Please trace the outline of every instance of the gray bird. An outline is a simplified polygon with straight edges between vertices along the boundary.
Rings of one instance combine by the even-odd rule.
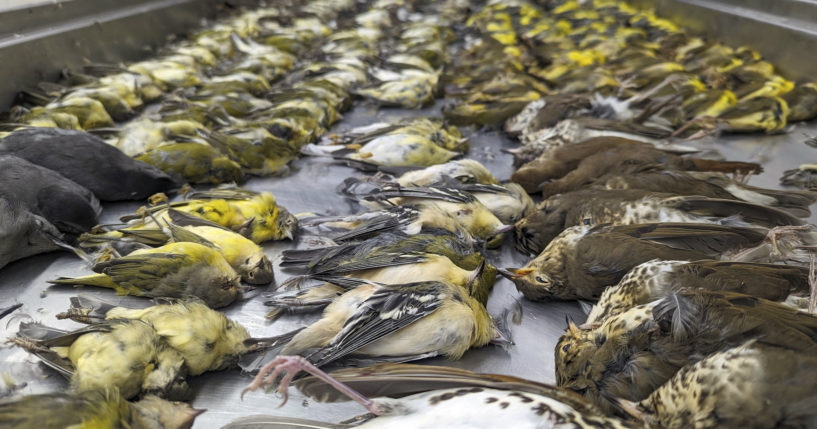
[[[0,154],[14,155],[30,162],[55,171],[92,191],[102,201],[141,200],[159,192],[164,192],[177,185],[167,174],[152,166],[129,157],[115,147],[106,143],[102,139],[82,131],[53,128],[26,128],[15,131],[0,141]]]
[[[91,191],[52,170],[39,166],[19,157],[8,155],[0,155],[0,196],[17,202],[32,213],[43,217],[64,233],[73,235],[89,230],[98,223],[98,217],[101,212],[100,202]]]
[[[58,241],[62,240],[62,234],[50,223],[45,219],[28,211],[17,202],[0,197],[0,268],[13,261],[37,254],[48,252],[59,249]]]

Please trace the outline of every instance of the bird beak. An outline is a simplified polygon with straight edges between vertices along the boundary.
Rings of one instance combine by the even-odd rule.
[[[512,231],[514,229],[514,225],[504,225],[494,230],[494,234],[499,235],[497,234],[502,234],[506,232]]]
[[[239,229],[239,233],[242,235],[246,235],[247,232],[251,226],[255,219],[255,217],[250,217],[250,218],[246,220],[243,224],[240,225]]]
[[[294,240],[294,235],[292,231],[288,229],[286,230],[285,231],[285,236],[290,240]]]
[[[510,280],[514,280],[518,278],[518,277],[522,277],[528,275],[536,270],[532,268],[497,268],[498,272],[503,276]]]
[[[200,415],[208,411],[207,409],[193,409],[191,413],[191,419],[194,419]]]
[[[483,258],[478,267],[474,271],[470,277],[468,281],[468,287],[469,295],[473,295],[475,289],[475,285],[483,273],[486,263]]]

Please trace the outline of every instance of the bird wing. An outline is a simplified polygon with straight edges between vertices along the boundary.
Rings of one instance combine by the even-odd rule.
[[[684,223],[655,223],[653,224],[641,224],[618,226],[612,227],[611,230],[644,240],[653,241],[673,248],[691,250],[710,255],[714,258],[719,257],[726,251],[750,247],[756,245],[765,238],[766,232],[758,228],[735,227],[710,224]]]
[[[429,315],[438,309],[443,301],[438,297],[445,292],[445,287],[440,283],[423,283],[419,286],[400,285],[396,287],[383,286],[361,304],[357,311],[348,319],[341,330],[328,345],[307,357],[317,366],[321,366],[350,354]]]
[[[331,372],[331,376],[367,397],[388,397],[397,398],[427,391],[454,388],[481,387],[535,394],[553,398],[571,406],[583,414],[596,414],[601,413],[596,407],[576,393],[563,388],[506,375],[482,374],[463,369],[441,366],[406,364],[379,363],[365,368],[346,368]],[[295,381],[296,386],[303,394],[320,402],[335,402],[349,399],[312,375]]]
[[[172,223],[179,226],[206,226],[228,230],[230,230],[221,225],[203,218],[186,213],[170,208],[168,211],[168,215]]]
[[[401,197],[406,198],[417,198],[439,200],[458,203],[467,203],[475,201],[475,197],[469,193],[458,189],[437,187],[411,187],[385,186],[380,189],[372,192],[367,195],[363,199],[370,201],[375,201],[384,200]]]
[[[94,270],[108,275],[117,285],[138,289],[140,293],[148,292],[155,288],[162,279],[178,271],[180,267],[186,265],[183,260],[189,257],[187,255],[167,253],[148,253],[146,254],[132,255],[100,263],[94,266]]]
[[[373,235],[394,230],[403,225],[406,225],[417,219],[419,213],[416,208],[408,206],[401,206],[391,210],[382,211],[380,215],[377,215],[365,221],[358,227],[348,232],[340,234],[332,238],[337,241],[346,241],[356,239],[361,239]]]

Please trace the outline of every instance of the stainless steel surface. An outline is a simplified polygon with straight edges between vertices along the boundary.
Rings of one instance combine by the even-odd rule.
[[[132,300],[137,298],[120,298],[110,291],[90,288],[78,289],[48,286],[45,281],[62,275],[69,276],[87,273],[88,269],[75,257],[66,253],[53,253],[15,262],[0,271],[0,302],[22,302],[24,307],[2,322],[0,335],[4,338],[14,334],[20,321],[30,317],[49,325],[70,328],[78,325],[73,322],[55,320],[54,315],[67,307],[69,297],[78,293],[89,294],[107,300]],[[565,324],[565,316],[581,321],[583,314],[576,303],[568,302],[543,305],[522,301],[523,321],[512,329],[516,345],[506,350],[492,346],[468,352],[461,360],[449,364],[478,371],[511,374],[546,382],[554,382],[552,349]],[[271,412],[334,421],[360,414],[362,410],[353,404],[336,404],[305,407],[303,399],[295,392],[286,407],[277,410],[279,398],[261,393],[248,394],[242,403],[238,394],[250,380],[249,376],[233,370],[203,375],[190,380],[195,393],[194,407],[209,409],[197,419],[196,428],[212,428],[244,415]],[[313,212],[351,213],[359,209],[335,192],[335,188],[342,179],[361,172],[322,159],[302,158],[293,162],[291,174],[285,177],[252,179],[244,186],[254,190],[273,192],[279,202],[294,213]],[[1,371],[11,375],[15,381],[28,383],[21,393],[27,394],[65,388],[68,384],[57,374],[44,368],[37,360],[20,349],[0,349]],[[224,311],[228,316],[244,324],[256,336],[276,335],[306,324],[316,316],[285,316],[270,325],[262,318],[267,310],[257,296],[235,304]],[[472,133],[470,156],[484,163],[501,179],[507,179],[511,172],[511,157],[499,150],[515,144],[496,131]],[[336,130],[380,120],[425,114],[439,114],[439,106],[425,111],[379,110],[371,106],[362,106],[346,114]],[[488,308],[494,315],[515,304],[521,298],[508,280],[500,279],[491,295]],[[489,252],[487,257],[498,266],[522,266],[528,259],[513,249],[509,239],[501,249]],[[102,222],[115,221],[120,214],[134,210],[138,205],[130,203],[105,205]],[[282,250],[295,247],[296,243],[276,242],[265,245],[265,251],[276,260]],[[275,278],[280,282],[288,276],[278,270]],[[428,363],[442,363],[442,360],[429,360]]]
[[[817,47],[817,2],[809,0],[631,0],[628,2],[643,6],[653,7],[659,16],[669,18],[694,34],[701,34],[733,46],[749,45],[762,53],[764,57],[778,68],[781,74],[791,79],[814,80],[815,57],[809,54]]]
[[[576,302],[533,303],[523,300],[508,280],[499,279],[490,297],[488,309],[495,315],[520,302],[523,314],[521,325],[511,325],[515,345],[505,350],[492,346],[469,351],[460,361],[426,360],[427,363],[445,364],[483,372],[510,374],[544,382],[554,382],[553,348],[565,325],[566,315],[579,323],[585,318]],[[14,334],[20,321],[34,319],[53,326],[68,328],[80,325],[67,321],[58,321],[53,316],[67,307],[69,297],[78,293],[89,294],[110,301],[139,300],[131,297],[118,297],[111,291],[90,288],[78,289],[48,286],[45,281],[61,275],[77,275],[89,272],[80,260],[68,253],[52,253],[14,262],[0,271],[0,304],[23,303],[24,307],[3,321],[0,327],[0,339]],[[286,405],[278,410],[280,398],[262,393],[250,393],[241,402],[238,395],[251,378],[237,369],[194,377],[190,380],[195,396],[193,407],[209,409],[196,422],[195,428],[214,428],[246,414],[272,413],[330,421],[338,421],[362,413],[362,409],[353,403],[315,404],[294,392]],[[362,173],[323,159],[302,158],[293,162],[291,174],[284,177],[251,179],[245,186],[251,189],[272,192],[281,203],[295,213],[316,212],[350,213],[358,209],[334,191],[343,178]],[[802,144],[803,134],[817,133],[817,125],[796,126],[787,134],[768,136],[759,135],[731,136],[694,143],[704,149],[717,149],[728,158],[761,162],[767,170],[749,183],[774,188],[782,171],[803,163],[817,161],[817,150]],[[8,374],[18,383],[27,383],[20,393],[27,394],[67,388],[67,383],[61,376],[39,364],[35,358],[16,348],[1,348],[0,353],[0,372]],[[285,316],[271,324],[262,319],[266,309],[257,295],[233,305],[224,312],[230,317],[242,323],[256,336],[276,335],[306,324],[317,316]],[[506,179],[511,174],[511,158],[500,149],[514,146],[513,142],[499,132],[467,130],[472,146],[468,156],[483,162],[499,179]],[[363,105],[346,114],[335,130],[342,129],[379,120],[426,114],[438,114],[439,106],[424,111],[382,110]],[[521,266],[528,258],[516,252],[509,240],[498,250],[488,252],[487,259],[500,266]],[[134,210],[138,203],[106,205],[102,222],[114,221],[120,214]],[[308,237],[301,237],[300,243],[276,242],[265,245],[265,251],[276,261],[282,250],[307,244]],[[279,283],[288,276],[278,270],[275,275]]]
[[[0,6],[0,61],[4,65],[0,82],[0,111],[9,109],[18,91],[41,81],[55,81],[61,69],[78,69],[88,62],[115,62],[141,59],[152,55],[156,49],[167,42],[168,36],[182,34],[202,25],[204,19],[214,17],[226,5],[257,4],[259,0],[242,0],[226,2],[219,0],[58,0],[21,3]]]

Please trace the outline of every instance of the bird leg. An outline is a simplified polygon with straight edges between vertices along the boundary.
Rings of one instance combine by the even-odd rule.
[[[817,301],[817,274],[815,274],[815,255],[812,253],[810,256],[809,277],[808,278],[810,289],[810,293],[808,305],[808,310],[809,314],[814,313],[815,308],[815,304]]]
[[[279,407],[284,405],[288,399],[288,388],[295,375],[302,371],[306,372],[325,382],[343,394],[360,404],[370,412],[379,416],[385,412],[379,408],[376,403],[353,389],[337,380],[311,363],[303,357],[295,355],[296,356],[278,356],[261,369],[251,384],[241,392],[241,398],[247,391],[254,391],[259,388],[274,384],[279,375],[283,375],[278,385],[278,391],[283,397],[283,401]]]
[[[804,225],[796,226],[790,225],[788,226],[780,226],[770,229],[767,234],[767,238],[771,243],[772,247],[772,251],[771,255],[783,255],[783,252],[780,248],[779,243],[780,237],[802,231],[809,231],[812,227],[808,225]]]

